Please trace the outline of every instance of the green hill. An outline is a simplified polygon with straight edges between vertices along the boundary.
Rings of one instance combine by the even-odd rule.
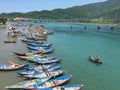
[[[118,20],[119,17],[120,19],[120,0],[108,0],[104,2],[90,4],[81,6],[76,6],[64,9],[56,9],[49,11],[50,10],[36,11],[25,13],[14,12],[12,13],[2,13],[0,16],[11,17],[9,18],[20,17],[30,18],[45,19],[77,19],[75,20],[80,19],[99,19],[101,18],[107,20]]]

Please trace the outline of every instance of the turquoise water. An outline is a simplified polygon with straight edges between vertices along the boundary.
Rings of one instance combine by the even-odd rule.
[[[96,29],[97,25],[87,25],[87,30],[83,30],[85,25],[82,24],[78,25],[74,24],[58,23],[41,23],[42,25],[43,24],[49,29],[55,32],[54,33],[53,35],[48,36],[48,41],[49,43],[53,43],[53,47],[55,48],[55,53],[54,51],[53,55],[63,58],[63,59],[60,64],[62,64],[64,69],[66,70],[65,74],[71,74],[74,76],[68,84],[77,84],[81,83],[85,84],[85,87],[81,90],[120,90],[119,84],[120,82],[119,75],[120,77],[120,70],[119,72],[120,66],[120,32],[119,27],[115,27],[115,31],[111,31],[109,26],[103,25],[101,26],[101,30],[99,31]],[[20,63],[24,61],[20,61],[11,53],[16,50],[22,51],[26,51],[26,47],[20,40],[15,44],[11,44],[7,45],[2,42],[6,36],[6,28],[2,28],[1,30],[0,28],[1,35],[0,42],[1,40],[0,46],[1,44],[0,53],[0,62],[3,63],[7,63],[7,60],[12,60],[18,63]],[[0,72],[0,90],[5,90],[4,87],[5,85],[9,85],[9,84],[18,82],[23,80],[24,79],[16,76],[16,71],[12,72]],[[89,54],[90,55],[94,56],[99,55],[104,64],[100,65],[96,64],[89,61],[88,58]],[[72,30],[70,27],[72,24]],[[41,24],[39,23],[38,23],[39,26]]]

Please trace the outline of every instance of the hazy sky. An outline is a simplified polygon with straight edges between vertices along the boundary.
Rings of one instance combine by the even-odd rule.
[[[92,3],[100,2],[107,1],[105,0],[0,0],[0,13],[7,12],[5,13],[12,12],[24,12],[35,11],[48,10],[52,10],[58,8],[66,8],[74,6],[79,6]]]

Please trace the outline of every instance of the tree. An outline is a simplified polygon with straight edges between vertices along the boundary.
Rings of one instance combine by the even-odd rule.
[[[5,24],[6,24],[7,20],[7,18],[5,17],[0,17],[0,23]]]

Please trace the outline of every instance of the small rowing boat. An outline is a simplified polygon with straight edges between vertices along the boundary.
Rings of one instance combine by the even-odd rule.
[[[17,70],[25,67],[26,66],[28,66],[28,63],[18,64],[15,63],[11,61],[8,62],[11,64],[0,64],[0,70],[5,71]]]
[[[4,87],[7,89],[11,89],[14,90],[12,89],[17,90],[15,89],[19,90],[23,90],[22,89],[30,86],[36,84],[44,82],[50,79],[52,77],[43,77],[45,78],[41,78],[30,80],[25,81],[14,84],[6,86]]]
[[[102,64],[102,61],[91,56],[89,56],[89,60],[96,63],[101,64]]]
[[[56,86],[52,88],[39,89],[37,90],[79,90],[85,85],[83,84],[77,84],[73,85],[69,85],[61,86]]]
[[[16,43],[16,40],[5,40],[4,43]]]
[[[42,78],[48,76],[55,77],[63,74],[64,72],[64,70],[52,70],[50,71],[44,72],[40,72],[38,71],[37,73],[37,71],[31,74],[26,74],[21,76],[28,78]]]
[[[58,70],[63,66],[56,66],[54,67],[49,68],[47,69],[43,69],[45,68],[41,69],[36,68],[33,70],[28,70],[23,72],[21,71],[16,73],[21,76],[24,75],[33,74],[37,71],[38,72],[46,72],[54,70]]]
[[[72,75],[68,74],[69,75],[65,75],[51,80],[49,80],[45,82],[37,84],[35,84],[26,88],[23,89],[26,90],[37,90],[35,89],[39,90],[43,90],[41,89],[45,90],[43,89],[48,90],[50,90],[45,88],[49,88],[61,85],[69,81],[72,77]]]

